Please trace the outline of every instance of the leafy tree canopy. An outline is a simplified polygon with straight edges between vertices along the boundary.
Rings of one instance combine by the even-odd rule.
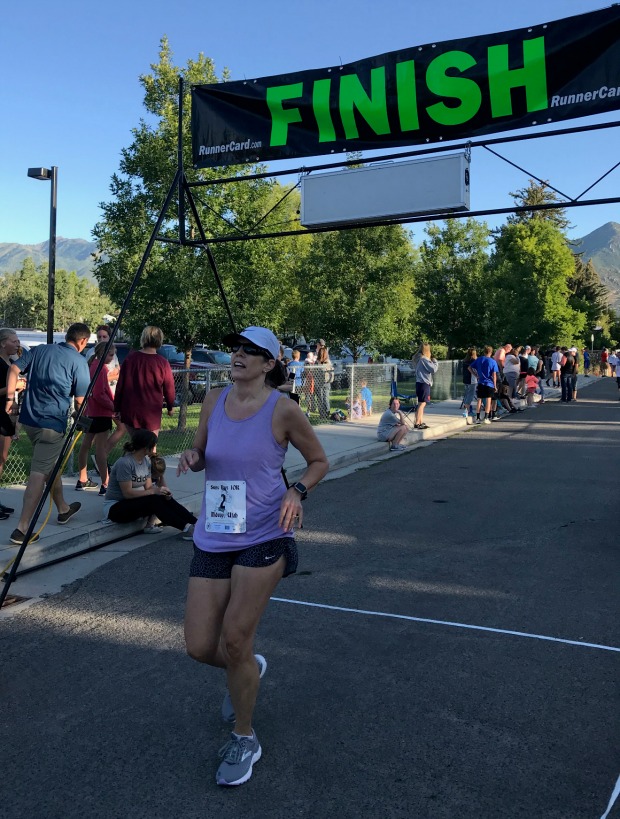
[[[363,348],[407,354],[414,331],[413,321],[415,305],[413,291],[414,251],[407,233],[399,226],[387,226],[314,235],[304,265],[303,284],[297,317],[299,325],[306,336],[328,338],[334,348],[347,346],[356,358]]]
[[[48,264],[36,266],[31,258],[26,258],[17,272],[6,274],[0,293],[0,312],[4,326],[18,327],[43,330],[47,328]],[[54,331],[65,331],[71,323],[78,321],[84,322],[93,328],[102,322],[104,316],[113,312],[112,304],[108,298],[101,295],[97,287],[85,279],[78,277],[76,273],[60,269],[55,271]]]
[[[464,220],[449,220],[441,224],[433,223],[426,228],[426,238],[420,247],[421,259],[416,274],[416,295],[419,301],[418,313],[419,329],[422,337],[431,340],[435,343],[446,344],[449,349],[463,349],[473,344],[486,343],[491,305],[488,298],[489,286],[489,257],[490,231],[486,224],[469,218]]]
[[[175,67],[167,38],[161,40],[158,62],[139,80],[144,90],[144,106],[148,115],[132,130],[133,142],[122,151],[119,172],[111,177],[111,200],[101,204],[103,217],[92,232],[102,252],[95,267],[102,289],[119,303],[123,302],[177,169],[178,76],[183,75],[186,90],[183,125],[183,155],[189,181],[214,182],[194,191],[198,211],[207,236],[248,233],[259,220],[265,232],[279,222],[295,219],[298,202],[292,194],[281,207],[269,212],[287,191],[272,181],[261,179],[221,185],[212,181],[222,174],[213,169],[191,170],[191,156],[189,86],[193,83],[213,83],[218,81],[213,62],[202,54],[183,68]],[[131,336],[137,336],[144,325],[151,323],[161,326],[167,338],[188,353],[197,341],[214,343],[231,328],[204,250],[156,242],[124,323]],[[228,243],[213,250],[235,322],[241,327],[253,323],[266,323],[278,331],[297,295],[296,289],[289,286],[291,272],[305,252],[305,239],[266,240]],[[177,238],[176,194],[160,235]],[[244,166],[227,168],[227,175],[241,178],[258,169]],[[198,229],[188,208],[186,219],[187,235],[199,239]]]

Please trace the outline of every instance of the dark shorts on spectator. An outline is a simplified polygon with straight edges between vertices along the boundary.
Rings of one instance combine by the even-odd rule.
[[[482,399],[492,398],[495,391],[494,387],[485,385],[479,383],[477,387],[477,398]]]
[[[430,400],[430,385],[422,382],[416,382],[416,396],[419,403],[428,403]]]
[[[89,430],[88,430],[90,434],[96,434],[112,430],[112,417],[95,417],[90,419],[91,423]]]

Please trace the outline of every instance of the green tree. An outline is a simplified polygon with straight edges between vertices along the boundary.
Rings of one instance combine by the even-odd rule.
[[[530,178],[527,188],[522,188],[510,194],[518,206],[553,205],[562,201],[556,192],[550,188],[546,182],[539,182]],[[533,220],[541,220],[550,222],[563,233],[571,226],[566,214],[566,210],[561,207],[539,210],[526,210],[508,216],[507,220],[508,224],[528,223]]]
[[[496,302],[498,313],[498,331],[504,339],[512,339],[514,343],[530,342],[539,344],[570,343],[582,338],[586,324],[586,314],[570,306],[569,299],[569,281],[574,271],[574,258],[561,232],[551,221],[536,218],[529,221],[515,222],[502,226],[497,237],[492,261],[496,280]]]
[[[578,294],[575,286],[570,290],[576,274],[576,262],[565,233],[569,225],[564,208],[558,207],[544,210],[526,210],[509,217],[506,224],[495,233],[495,249],[492,260],[496,280],[498,329],[504,339],[512,338],[521,344],[528,340],[540,344],[572,343],[583,340],[588,321],[587,313],[577,297],[571,304],[570,296]],[[530,179],[527,187],[512,194],[517,206],[561,203],[558,195],[544,184]]]
[[[48,275],[48,264],[43,264],[36,267],[32,258],[26,258],[18,272],[7,274],[0,301],[0,310],[5,326],[9,326],[45,330],[47,326]],[[74,321],[82,321],[93,327],[103,321],[103,316],[111,313],[114,308],[109,299],[101,295],[97,287],[85,279],[78,277],[77,272],[58,269],[55,278],[54,319],[54,331],[64,331]]]
[[[585,263],[579,254],[575,256],[574,270],[568,281],[569,293],[569,304],[573,309],[586,314],[586,330],[588,334],[593,327],[600,325],[605,319],[608,308],[608,290],[602,282],[591,260]]]
[[[31,258],[26,258],[17,272],[7,274],[2,296],[2,306],[3,318],[5,326],[19,327],[33,329],[45,329],[47,321],[47,279],[44,279]]]
[[[490,289],[489,260],[490,231],[486,224],[469,218],[464,220],[448,220],[440,225],[432,223],[426,229],[427,238],[420,247],[420,262],[416,274],[416,295],[419,301],[418,314],[420,335],[435,344],[446,344],[449,358],[451,351],[464,349],[473,344],[488,343],[492,316],[493,300],[488,298]]]
[[[151,66],[151,72],[140,77],[147,116],[132,130],[133,142],[121,152],[120,171],[111,177],[111,200],[101,204],[103,218],[92,231],[101,251],[94,270],[103,291],[120,304],[138,267],[151,232],[177,168],[178,76],[183,75],[187,91],[184,107],[183,142],[184,161],[189,181],[211,182],[222,174],[214,169],[191,170],[189,86],[193,83],[214,83],[218,81],[213,62],[202,54],[181,69],[174,65],[167,38],[161,40],[158,62]],[[123,328],[136,338],[145,324],[159,324],[167,338],[185,352],[188,360],[192,346],[199,341],[214,343],[231,328],[204,250],[191,247],[156,243],[134,297]],[[277,332],[285,323],[297,290],[289,285],[292,270],[303,255],[305,244],[302,240],[277,239],[226,243],[215,248],[214,254],[234,318],[239,326],[255,323],[269,324]],[[227,184],[211,184],[193,190],[206,236],[248,233],[287,191],[267,178]],[[290,196],[260,223],[264,232],[297,218],[295,195]],[[172,239],[177,238],[176,197],[160,234]],[[243,178],[256,168],[228,167],[225,175]],[[188,208],[187,235],[198,240],[198,229]]]
[[[313,235],[309,251],[303,262],[303,284],[300,303],[296,315],[298,327],[309,337],[325,337],[334,349],[346,344],[356,360],[362,348],[402,354],[410,350],[410,341],[415,334],[413,280],[415,253],[407,232],[400,226],[386,226]]]

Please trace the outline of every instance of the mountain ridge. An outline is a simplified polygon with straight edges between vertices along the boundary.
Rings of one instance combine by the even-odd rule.
[[[57,237],[56,252],[56,268],[76,272],[78,276],[86,278],[93,283],[97,284],[93,271],[93,255],[97,250],[96,243],[81,239],[69,239],[62,237]],[[36,266],[48,262],[49,254],[49,240],[37,244],[27,245],[15,243],[0,243],[0,273],[10,273],[19,270],[26,258],[32,258]]]

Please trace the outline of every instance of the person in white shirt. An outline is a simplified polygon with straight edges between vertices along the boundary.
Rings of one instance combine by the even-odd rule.
[[[561,386],[560,380],[561,376],[561,363],[563,355],[559,346],[556,347],[551,357],[551,370],[552,386],[557,387]]]
[[[620,391],[620,350],[617,350],[609,355],[607,364],[612,368],[611,372],[615,375],[618,388]]]

